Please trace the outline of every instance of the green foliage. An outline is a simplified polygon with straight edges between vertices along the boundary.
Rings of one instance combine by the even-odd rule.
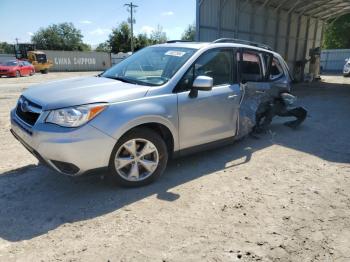
[[[131,35],[129,24],[125,22],[123,22],[116,28],[112,29],[112,33],[109,35],[109,39],[107,41],[111,49],[111,52],[114,53],[125,52],[129,52],[131,49],[130,37]]]
[[[149,45],[150,45],[150,40],[147,35],[148,34],[139,34],[135,39],[135,51],[139,50]]]
[[[90,45],[85,43],[82,43],[79,48],[79,51],[91,51],[92,49]]]
[[[95,51],[100,52],[111,52],[111,48],[108,42],[107,41],[103,43],[101,43],[96,47]]]
[[[346,14],[337,19],[332,21],[332,19],[326,26],[324,37],[323,46],[321,46],[325,49],[345,49],[350,48],[350,14]]]
[[[159,25],[157,25],[157,28],[151,32],[150,40],[151,44],[156,44],[165,43],[168,39],[166,34],[163,30],[163,28]]]
[[[112,32],[109,36],[109,38],[106,43],[99,44],[97,51],[102,50],[109,50],[109,52],[116,53],[123,52],[125,53],[131,51],[131,32],[129,24],[126,22],[122,22],[118,27],[113,29]],[[139,34],[136,36],[134,36],[134,47],[135,51],[152,44],[166,42],[167,39],[165,34],[160,26],[157,27],[159,28],[152,33],[150,38],[145,34]]]
[[[14,45],[10,44],[6,42],[0,42],[0,53],[11,54],[15,53],[14,52]]]
[[[57,50],[76,51],[74,50],[81,51],[88,51],[92,49],[89,45],[83,43],[82,39],[83,37],[80,30],[74,27],[73,23],[62,23],[60,24],[53,24],[45,28],[41,28],[33,35],[31,41],[35,44],[37,49],[46,50]]]
[[[191,41],[195,41],[195,38],[196,28],[195,24],[190,24],[185,30],[182,35],[181,40]]]

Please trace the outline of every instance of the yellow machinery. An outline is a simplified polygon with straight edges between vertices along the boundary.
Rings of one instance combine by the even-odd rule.
[[[22,60],[26,60],[33,64],[34,67],[36,72],[40,72],[44,74],[48,73],[49,67],[50,69],[53,65],[52,61],[48,60],[46,55],[44,52],[35,50],[35,46],[32,44],[16,44],[15,47],[15,52],[16,58]]]

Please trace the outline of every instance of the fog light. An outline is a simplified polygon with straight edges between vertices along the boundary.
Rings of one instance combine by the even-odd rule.
[[[60,161],[52,160],[50,160],[55,166],[58,169],[63,173],[70,175],[73,175],[79,172],[80,169],[76,166],[74,164]]]

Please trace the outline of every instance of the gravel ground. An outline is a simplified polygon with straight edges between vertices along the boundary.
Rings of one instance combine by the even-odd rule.
[[[0,261],[324,261],[350,261],[350,124],[349,120],[350,104],[350,79],[339,76],[324,76],[322,83],[298,85],[295,89],[301,103],[309,109],[309,116],[303,126],[294,131],[282,125],[282,119],[276,120],[269,131],[259,139],[247,138],[230,146],[172,161],[160,180],[149,186],[136,189],[126,189],[120,188],[97,176],[74,178],[65,177],[37,164],[37,162],[9,133],[9,111],[15,104],[21,91],[31,84],[50,80],[94,73],[52,73],[17,79],[0,78]]]

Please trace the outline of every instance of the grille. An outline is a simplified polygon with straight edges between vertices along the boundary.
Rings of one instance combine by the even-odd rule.
[[[19,118],[26,123],[32,126],[36,123],[37,119],[39,118],[42,107],[34,103],[23,97],[21,97],[18,102],[16,110],[16,113]]]
[[[0,72],[7,72],[9,70],[3,69],[1,69]]]

